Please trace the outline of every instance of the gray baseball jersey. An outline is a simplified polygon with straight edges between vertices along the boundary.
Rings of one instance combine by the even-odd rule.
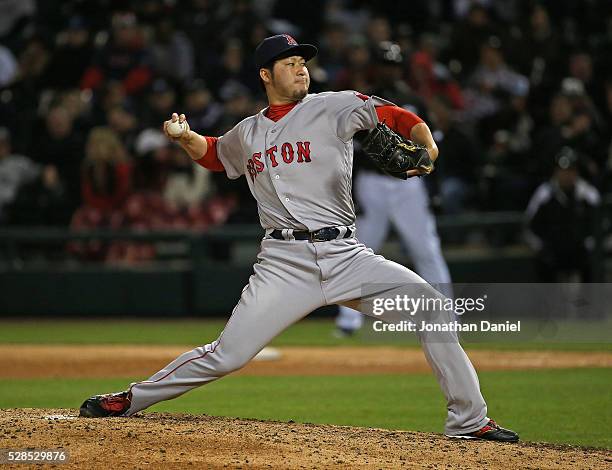
[[[260,220],[263,228],[284,228],[313,231],[324,227],[353,225],[355,216],[351,193],[353,157],[353,135],[360,130],[374,128],[378,122],[375,106],[392,104],[375,96],[365,100],[363,96],[351,91],[310,94],[300,102],[283,118],[275,122],[266,117],[263,111],[242,121],[217,141],[217,153],[226,170],[228,178],[238,178],[245,173],[251,191],[258,203]]]
[[[242,367],[279,333],[322,305],[352,303],[361,298],[361,312],[372,315],[371,301],[379,296],[391,297],[406,291],[414,296],[442,296],[419,276],[405,267],[377,255],[353,237],[315,243],[290,237],[280,240],[268,236],[270,229],[313,230],[333,226],[342,228],[353,224],[355,218],[351,196],[352,138],[356,131],[375,127],[377,120],[375,105],[390,104],[378,98],[366,98],[352,91],[309,95],[276,123],[261,113],[245,119],[217,141],[217,154],[231,179],[246,174],[250,188],[258,203],[261,222],[266,231],[254,271],[220,337],[214,341],[185,353],[148,379],[131,385],[131,405],[125,415],[131,415],[160,401],[176,397],[196,387],[218,379]],[[455,435],[480,429],[488,422],[486,405],[480,391],[477,375],[454,332],[417,332],[426,357],[447,399],[446,434]],[[450,315],[443,312],[417,312],[415,316],[407,312],[390,310],[382,313],[379,319],[389,322],[451,321]]]

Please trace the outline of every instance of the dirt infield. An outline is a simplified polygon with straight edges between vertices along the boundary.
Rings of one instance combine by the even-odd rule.
[[[283,468],[425,468],[440,469],[503,468],[571,469],[612,468],[612,451],[530,443],[516,445],[453,440],[434,434],[337,426],[288,423],[189,415],[150,413],[131,418],[93,419],[76,418],[77,410],[58,410],[10,409],[0,411],[0,448],[19,449],[27,448],[64,449],[70,454],[70,462],[55,468]],[[0,378],[71,377],[146,377],[190,347],[84,345],[58,346],[0,345]],[[337,375],[408,372],[426,372],[430,370],[420,350],[385,347],[290,347],[280,348],[281,358],[273,361],[252,362],[239,373],[253,375]],[[612,353],[593,352],[499,351],[473,351],[469,354],[479,370],[575,367],[612,367]],[[23,468],[23,465],[2,465],[2,468]]]
[[[189,350],[189,346],[123,346],[101,345],[46,346],[24,345],[0,345],[0,378],[57,378],[145,377],[160,369],[184,351]],[[388,347],[280,347],[281,358],[274,361],[252,362],[237,373],[251,375],[338,375],[430,372],[421,349],[403,349]],[[475,350],[468,353],[478,370],[519,370],[539,368],[589,367],[612,367],[612,353],[606,352],[520,351],[495,351]]]
[[[532,443],[501,444],[478,441],[457,441],[435,434],[348,427],[272,422],[203,416],[164,414],[153,413],[131,418],[90,419],[76,418],[76,410],[43,409],[0,410],[0,448],[31,448],[62,449],[69,454],[69,462],[55,468],[201,468],[365,468],[495,469],[599,469],[612,468],[612,451]],[[23,465],[3,465],[2,468],[24,468]]]

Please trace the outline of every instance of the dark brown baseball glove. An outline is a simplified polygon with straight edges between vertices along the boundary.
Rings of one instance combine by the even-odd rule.
[[[420,145],[404,138],[395,132],[383,123],[379,123],[375,128],[370,131],[363,143],[363,148],[366,153],[374,162],[378,167],[386,173],[397,178],[404,179],[408,178],[407,171],[412,170],[419,170],[419,176],[430,173],[434,170],[434,165],[425,146]]]

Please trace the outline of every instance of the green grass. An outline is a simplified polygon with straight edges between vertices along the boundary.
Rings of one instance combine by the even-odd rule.
[[[156,405],[151,410],[197,413],[304,422],[326,423],[438,432],[442,432],[445,409],[441,393],[433,377],[428,374],[410,375],[378,375],[307,377],[268,377],[232,376],[196,390],[178,399]],[[578,369],[480,372],[480,379],[491,415],[501,423],[518,431],[524,440],[572,444],[612,448],[612,369]],[[226,321],[194,319],[170,320],[148,319],[123,321],[94,319],[90,320],[0,320],[0,344],[135,344],[200,345],[217,337]],[[480,335],[464,338],[467,349],[538,350],[612,350],[611,323],[569,322],[543,326],[533,322],[526,325],[527,332],[521,337]],[[0,408],[19,407],[58,407],[75,408],[90,394],[123,389],[131,381],[145,377],[132,378],[0,380]],[[418,347],[413,334],[375,335],[366,327],[354,337],[346,339],[333,338],[333,321],[316,319],[298,322],[271,343],[278,346],[365,346],[388,345],[399,347]]]
[[[443,399],[432,374],[410,375],[368,375],[356,377],[267,377],[231,376],[193,391],[177,399],[155,405],[151,410],[277,420],[294,420],[298,422],[326,423],[395,429],[442,432],[445,413]],[[609,392],[612,381],[612,369],[579,369],[482,372],[480,376],[483,392],[488,401],[490,416],[520,433],[523,440],[559,443],[612,448],[612,396]],[[75,408],[90,394],[124,389],[130,379],[110,379],[37,379],[0,381],[0,408],[25,407],[52,407]]]
[[[200,345],[216,338],[225,324],[225,320],[201,320],[195,319],[173,320],[121,320],[105,321],[97,320],[0,320],[0,343],[25,344],[147,344]],[[540,349],[567,350],[612,350],[612,322],[567,322],[554,325],[544,325],[533,322],[523,322],[523,336],[482,333],[463,336],[464,345],[472,349],[492,349],[519,350]],[[279,346],[342,346],[353,345],[366,346],[389,345],[400,347],[416,347],[417,343],[414,334],[405,333],[395,334],[379,334],[366,327],[355,336],[347,339],[337,339],[332,336],[333,324],[332,320],[313,320],[307,319],[291,327],[276,338],[272,344]]]

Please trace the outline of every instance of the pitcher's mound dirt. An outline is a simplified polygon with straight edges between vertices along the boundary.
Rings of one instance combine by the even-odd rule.
[[[604,450],[541,444],[503,444],[478,441],[457,441],[435,434],[348,427],[272,422],[203,416],[152,413],[130,418],[85,419],[76,417],[76,410],[54,409],[0,409],[0,448],[20,449],[27,448],[63,449],[69,453],[69,463],[54,467],[59,469],[78,468],[122,469],[127,468],[325,468],[352,468],[513,469],[593,469],[612,468],[612,453]],[[2,465],[3,468],[24,468],[23,465]]]

